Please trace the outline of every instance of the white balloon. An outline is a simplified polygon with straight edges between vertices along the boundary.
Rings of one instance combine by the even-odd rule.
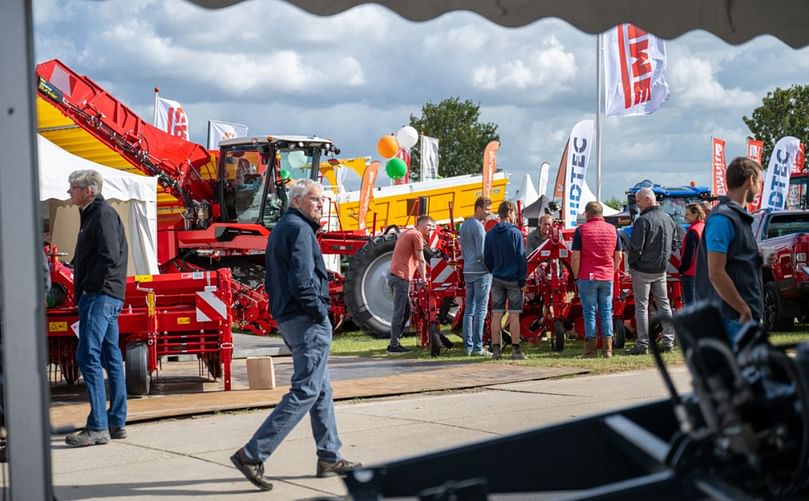
[[[409,149],[413,147],[417,144],[418,140],[418,133],[414,127],[410,126],[403,126],[396,134],[396,138],[401,148],[405,149]]]
[[[287,157],[287,161],[292,168],[302,168],[307,165],[307,161],[306,156],[303,151],[296,150],[290,152]]]

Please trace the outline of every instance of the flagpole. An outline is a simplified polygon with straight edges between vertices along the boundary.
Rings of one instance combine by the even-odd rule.
[[[154,93],[153,116],[153,124],[151,125],[157,126],[158,122],[158,110],[159,102],[158,104],[159,94],[159,89],[158,87],[154,87]]]
[[[601,110],[601,104],[602,94],[601,96],[602,66],[602,35],[597,33],[596,72],[596,107],[595,134],[596,172],[596,200],[601,201]]]

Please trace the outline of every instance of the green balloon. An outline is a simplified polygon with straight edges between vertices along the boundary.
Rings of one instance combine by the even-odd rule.
[[[291,177],[290,172],[285,169],[281,169],[280,171],[281,179],[284,180],[290,179]]]
[[[392,158],[387,162],[386,167],[386,172],[389,178],[396,180],[404,177],[407,171],[407,165],[402,159],[398,158]]]

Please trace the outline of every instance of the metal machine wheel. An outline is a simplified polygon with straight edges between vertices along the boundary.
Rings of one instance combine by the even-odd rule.
[[[614,349],[623,349],[625,345],[626,337],[626,330],[623,321],[622,317],[613,317],[613,345]]]
[[[551,346],[553,352],[560,352],[564,350],[565,340],[565,329],[564,322],[559,319],[553,321],[553,334]]]
[[[148,367],[148,345],[142,341],[137,341],[126,344],[125,367],[125,375],[127,391],[127,395],[147,395],[150,391],[150,375]]]
[[[394,306],[392,290],[388,284],[387,278],[394,248],[398,237],[397,233],[392,232],[375,238],[366,244],[353,258],[346,275],[344,291],[344,297],[348,311],[353,322],[373,337],[381,339],[389,337]]]

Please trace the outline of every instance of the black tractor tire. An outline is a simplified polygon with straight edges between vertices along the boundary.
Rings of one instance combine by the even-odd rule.
[[[557,319],[553,323],[553,333],[551,344],[552,351],[557,352],[561,352],[564,350],[565,340],[565,327],[562,321]]]
[[[397,232],[390,232],[367,242],[353,258],[347,272],[344,287],[344,298],[350,317],[355,324],[373,337],[380,339],[389,338],[393,311],[393,298],[392,291],[386,279],[394,249],[398,236]]]
[[[626,330],[622,317],[613,317],[613,345],[614,349],[623,349],[625,345],[626,337]]]
[[[440,350],[442,345],[442,341],[439,326],[437,325],[430,325],[430,332],[429,343],[430,353],[431,357],[438,357],[440,354]]]
[[[125,365],[125,374],[127,394],[133,396],[137,396],[148,395],[150,391],[150,374],[148,368],[148,345],[142,341],[137,341],[126,344]]]
[[[785,316],[785,309],[782,302],[778,288],[776,283],[771,281],[764,285],[764,296],[763,321],[765,329],[769,332],[774,331],[791,331],[794,327],[794,318]]]

